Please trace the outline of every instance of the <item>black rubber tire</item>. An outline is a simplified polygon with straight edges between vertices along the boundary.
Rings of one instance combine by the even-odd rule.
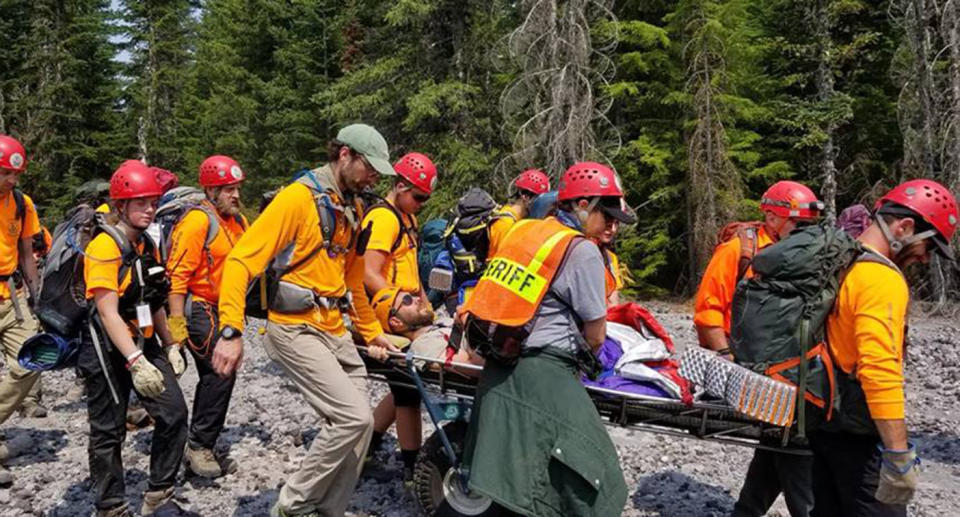
[[[452,507],[445,499],[443,488],[443,479],[452,466],[445,452],[438,432],[434,432],[425,442],[418,456],[414,471],[414,490],[419,504],[424,515],[442,517],[491,517],[507,515],[498,505],[492,504],[485,510],[479,513],[469,514],[462,513]],[[461,456],[467,431],[467,422],[452,422],[447,424],[443,428],[457,456]]]

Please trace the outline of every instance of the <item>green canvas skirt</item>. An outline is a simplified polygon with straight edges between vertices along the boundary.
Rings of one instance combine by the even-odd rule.
[[[522,357],[515,366],[507,367],[488,360],[479,382],[464,453],[464,464],[470,475],[469,487],[512,511],[527,515],[544,516],[613,516],[621,514],[627,497],[627,491],[616,450],[593,404],[579,380],[573,356],[548,347]]]

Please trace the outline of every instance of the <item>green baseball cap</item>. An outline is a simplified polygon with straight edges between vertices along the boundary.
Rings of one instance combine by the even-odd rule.
[[[393,176],[397,174],[389,161],[388,145],[383,136],[374,128],[365,124],[352,124],[341,129],[338,133],[336,139],[356,152],[362,154],[374,169],[383,175]]]

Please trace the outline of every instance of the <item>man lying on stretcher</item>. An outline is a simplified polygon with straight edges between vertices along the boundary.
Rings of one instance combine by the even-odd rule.
[[[415,356],[434,358],[448,363],[464,363],[482,366],[484,362],[483,358],[472,352],[465,343],[458,350],[455,344],[449,343],[454,320],[447,315],[436,315],[432,309],[429,301],[418,293],[411,293],[402,291],[396,288],[382,290],[378,298],[372,300],[372,306],[381,325],[395,345],[403,351],[408,351],[408,345]],[[460,374],[477,377],[479,372],[453,368]],[[418,366],[422,367],[422,362],[417,362]]]

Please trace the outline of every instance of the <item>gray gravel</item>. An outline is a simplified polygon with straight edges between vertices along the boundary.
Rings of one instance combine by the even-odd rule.
[[[239,472],[214,481],[186,478],[177,493],[180,504],[205,516],[265,516],[286,476],[296,469],[318,427],[317,417],[275,365],[266,358],[255,329],[249,332],[245,359],[221,444],[240,465]],[[77,395],[72,370],[44,374],[45,404],[53,411],[46,419],[13,418],[0,428],[9,446],[26,452],[6,463],[17,479],[12,488],[0,489],[0,517],[32,515],[63,516],[89,515],[93,510],[86,454],[87,423],[84,403]],[[623,515],[650,516],[726,515],[730,512],[752,453],[743,447],[611,428],[631,494]],[[920,492],[910,507],[911,516],[960,515],[960,412],[960,349],[953,323],[939,318],[912,322],[907,378],[908,409],[912,438],[918,443],[923,460]],[[398,479],[388,483],[361,481],[350,505],[358,515],[417,516],[416,504]],[[138,509],[146,484],[150,430],[130,433],[124,447],[128,500]],[[680,346],[694,341],[691,318],[682,307],[652,303],[653,308]],[[191,366],[182,380],[189,406],[196,382],[195,370]],[[380,456],[400,475],[400,463],[388,450],[396,443],[389,438]],[[382,385],[370,383],[371,403],[375,404],[386,391]],[[781,498],[768,515],[788,515]]]

